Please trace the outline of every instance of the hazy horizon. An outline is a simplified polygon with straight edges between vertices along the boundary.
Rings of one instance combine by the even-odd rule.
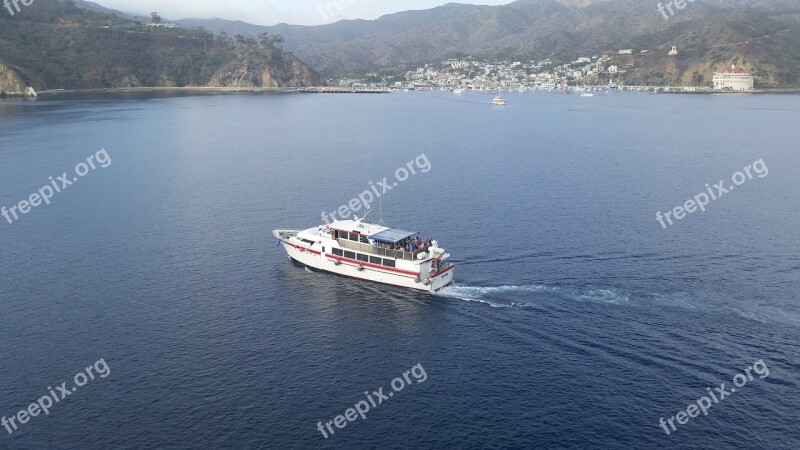
[[[400,1],[360,0],[270,0],[266,2],[259,2],[255,0],[231,0],[223,1],[195,0],[172,0],[165,2],[154,0],[95,0],[94,2],[108,8],[139,15],[148,15],[154,11],[171,20],[190,19],[214,19],[239,20],[254,24],[267,26],[282,23],[298,25],[319,25],[347,19],[375,19],[383,15],[409,10],[429,9],[452,2],[445,0],[410,0]],[[478,2],[465,1],[457,3],[488,5],[512,4],[512,0],[483,0]],[[337,1],[344,5],[338,9],[335,5]]]

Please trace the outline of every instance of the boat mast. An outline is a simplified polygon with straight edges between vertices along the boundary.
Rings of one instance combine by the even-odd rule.
[[[379,220],[378,225],[386,227],[387,226],[383,220],[382,215],[382,196],[383,195],[379,196]],[[383,179],[382,175],[379,179]]]

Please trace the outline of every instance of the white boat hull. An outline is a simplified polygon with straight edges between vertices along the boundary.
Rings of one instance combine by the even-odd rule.
[[[346,277],[369,281],[422,291],[433,292],[439,291],[453,282],[455,267],[451,266],[439,273],[423,278],[417,273],[405,270],[387,268],[344,258],[335,255],[314,250],[290,243],[285,237],[279,237],[281,244],[291,259],[310,268]],[[280,234],[276,232],[276,238]]]

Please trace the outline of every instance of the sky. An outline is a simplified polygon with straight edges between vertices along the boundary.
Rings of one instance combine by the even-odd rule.
[[[220,18],[232,20],[239,20],[260,25],[271,25],[282,23],[313,25],[334,22],[345,19],[373,19],[388,13],[416,9],[427,9],[457,0],[91,0],[108,8],[147,16],[151,12],[157,12],[164,18],[174,20],[185,18]],[[513,0],[463,0],[457,2],[490,5],[508,4]]]

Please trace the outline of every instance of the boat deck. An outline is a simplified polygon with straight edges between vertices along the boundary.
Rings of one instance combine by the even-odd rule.
[[[415,261],[414,254],[410,252],[400,251],[377,247],[369,244],[360,243],[348,240],[341,239],[337,239],[338,243],[342,248],[368,254],[410,261]]]

